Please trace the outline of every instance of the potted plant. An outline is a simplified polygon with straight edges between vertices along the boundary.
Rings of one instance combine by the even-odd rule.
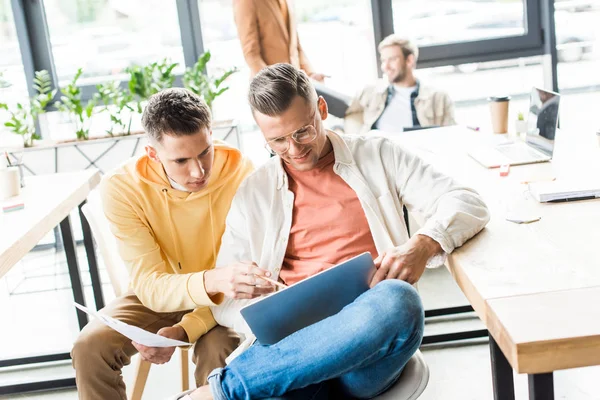
[[[155,62],[145,66],[134,65],[125,69],[130,77],[128,86],[131,96],[136,99],[137,105],[137,111],[140,115],[143,111],[142,103],[146,101],[152,95],[166,88],[172,87],[175,80],[175,76],[173,70],[177,67],[178,63],[171,63],[168,59],[164,59],[160,62]]]
[[[95,94],[96,102],[101,102],[105,107],[99,112],[109,112],[111,125],[106,131],[109,136],[114,136],[116,129],[118,134],[129,135],[131,131],[132,114],[134,111],[130,104],[134,98],[130,92],[122,89],[118,80],[97,85],[98,92]],[[128,110],[128,116],[124,115]]]
[[[517,119],[515,122],[515,131],[518,135],[527,133],[527,123],[525,120],[524,115],[522,112],[518,112]]]
[[[210,76],[206,70],[206,66],[211,58],[210,50],[201,55],[196,63],[191,68],[187,68],[183,76],[183,81],[184,87],[199,95],[204,99],[208,106],[212,109],[212,105],[215,99],[229,89],[229,87],[222,87],[223,82],[231,75],[239,70],[236,68],[230,69],[217,76]]]
[[[82,68],[79,68],[72,80],[68,85],[61,89],[62,95],[57,105],[58,110],[70,114],[75,127],[76,136],[78,140],[85,140],[89,139],[89,134],[92,114],[96,102],[94,98],[90,99],[87,103],[84,103],[81,98],[82,97],[80,88],[77,86],[77,82],[82,74]]]
[[[20,103],[16,104],[15,109],[10,109],[6,103],[0,103],[0,108],[5,109],[10,115],[9,120],[4,123],[4,126],[8,128],[13,133],[22,136],[24,148],[33,146],[33,141],[41,138],[36,131],[35,123],[45,111],[47,106],[52,100],[56,94],[57,90],[52,90],[52,85],[49,73],[45,70],[35,72],[33,87],[37,93],[30,100],[29,105],[24,105]]]

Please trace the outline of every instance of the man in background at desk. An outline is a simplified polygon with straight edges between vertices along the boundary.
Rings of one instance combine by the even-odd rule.
[[[269,287],[258,288],[243,282],[249,270],[260,276],[263,272],[245,263],[217,270],[213,269],[225,227],[225,219],[233,197],[240,183],[252,170],[251,163],[238,150],[212,138],[210,109],[200,97],[185,89],[176,88],[163,91],[151,97],[141,119],[149,140],[145,154],[127,163],[105,176],[101,185],[101,195],[105,213],[118,244],[120,255],[129,270],[131,291],[115,300],[100,312],[111,317],[169,338],[196,344],[194,349],[195,375],[197,385],[204,384],[210,370],[224,365],[226,356],[239,344],[239,338],[235,333],[216,325],[208,306],[220,303],[224,293],[239,290],[251,298],[272,291]],[[159,364],[167,362],[176,348],[150,348],[135,343],[95,319],[84,328],[74,345],[72,352],[79,398],[83,400],[127,399],[121,368],[130,363],[130,357],[139,351],[144,359]]]
[[[297,30],[295,16],[292,2],[287,0],[233,0],[234,17],[245,60],[250,68],[253,77],[264,67],[278,63],[289,63],[300,69],[304,70],[310,77],[318,81],[323,82],[325,75],[314,71],[300,43]]]
[[[396,132],[401,131],[405,128],[413,128],[452,125],[456,124],[454,117],[454,106],[452,101],[446,93],[425,85],[415,78],[413,71],[416,67],[419,52],[417,46],[409,40],[394,34],[385,38],[378,46],[381,60],[381,69],[385,77],[374,84],[364,88],[360,94],[354,98],[346,111],[344,126],[345,133],[356,134],[364,134],[374,129],[390,132]]]
[[[276,154],[241,185],[232,203],[216,268],[242,260],[252,260],[271,273],[271,278],[293,284],[364,252],[370,252],[378,269],[371,283],[371,288],[337,314],[301,330],[273,345],[252,345],[253,337],[239,311],[249,301],[228,299],[212,309],[218,324],[233,328],[245,337],[245,341],[234,353],[228,366],[214,371],[209,378],[209,384],[191,394],[192,399],[223,399],[271,398],[295,391],[296,398],[312,398],[315,393],[326,396],[329,389],[335,391],[327,398],[343,398],[338,391],[349,397],[370,398],[386,390],[396,381],[405,365],[421,344],[424,326],[424,313],[420,298],[412,286],[421,276],[427,264],[434,266],[443,264],[439,257],[452,251],[481,230],[489,220],[488,210],[478,194],[438,172],[388,139],[376,137],[341,136],[324,128],[323,122],[328,116],[327,102],[316,93],[307,75],[288,64],[278,64],[262,70],[250,84],[249,101],[255,118],[267,142],[268,149]],[[403,204],[428,218],[423,227],[410,239],[403,219]]]

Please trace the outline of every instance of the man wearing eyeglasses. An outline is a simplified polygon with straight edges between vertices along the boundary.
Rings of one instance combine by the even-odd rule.
[[[377,269],[370,289],[337,314],[301,330],[270,346],[252,345],[254,337],[238,311],[249,301],[226,299],[220,306],[212,307],[216,322],[234,329],[246,339],[233,354],[227,367],[217,369],[208,377],[209,384],[188,395],[191,399],[246,399],[279,397],[309,399],[317,395],[327,398],[371,398],[383,392],[396,381],[405,365],[421,344],[424,326],[424,312],[419,296],[412,286],[421,276],[427,264],[436,265],[435,258],[451,252],[482,229],[489,219],[488,209],[476,192],[459,184],[386,138],[341,136],[324,128],[323,122],[328,116],[327,103],[316,92],[306,74],[287,64],[277,64],[261,71],[250,84],[249,100],[256,121],[263,133],[268,147],[276,155],[243,182],[232,202],[216,268],[242,260],[250,260],[271,273],[271,277],[292,284],[366,251],[371,252]],[[424,215],[428,221],[409,239],[403,216],[403,205]]]

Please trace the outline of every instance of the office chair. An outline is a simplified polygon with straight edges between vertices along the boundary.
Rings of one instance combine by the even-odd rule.
[[[93,236],[95,240],[107,270],[109,278],[116,297],[122,296],[128,289],[128,284],[129,280],[126,268],[118,253],[116,241],[110,229],[108,221],[105,216],[103,211],[100,197],[98,191],[92,191],[89,196],[86,204],[81,209],[91,228]],[[130,392],[127,397],[131,400],[141,400],[147,378],[152,364],[139,357],[136,367],[136,371],[134,381],[130,388]],[[181,382],[182,390],[189,390],[189,358],[187,349],[180,348],[181,370]]]

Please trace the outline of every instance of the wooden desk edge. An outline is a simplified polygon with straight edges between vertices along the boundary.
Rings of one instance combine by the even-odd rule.
[[[72,195],[65,199],[61,205],[50,214],[45,216],[38,225],[33,227],[30,231],[26,233],[26,237],[21,238],[15,242],[14,246],[16,249],[13,254],[4,254],[0,260],[0,279],[22,258],[52,229],[60,223],[69,213],[86,199],[91,191],[101,182],[101,176],[99,171],[95,170],[84,183],[73,191]]]
[[[448,259],[448,269],[479,317],[484,323],[490,334],[495,340],[512,367],[518,373],[537,374],[566,369],[600,365],[600,336],[581,336],[583,337],[531,342],[516,343],[506,328],[493,310],[489,302],[481,297],[458,264],[454,260],[450,255]],[[552,348],[556,351],[548,351],[548,347]],[[499,298],[494,298],[488,301],[495,301]]]
[[[515,370],[519,373],[535,374],[553,372],[553,371],[599,365],[600,363],[600,336],[584,336],[572,338],[533,342],[531,343],[508,343],[518,355],[518,364]],[[549,347],[554,351],[547,351]]]

